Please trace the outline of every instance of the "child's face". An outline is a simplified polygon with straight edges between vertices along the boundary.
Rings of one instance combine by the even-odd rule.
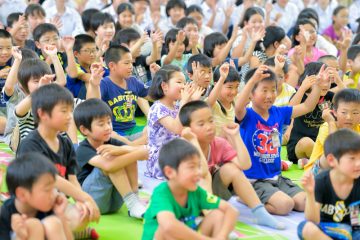
[[[35,42],[37,47],[41,49],[42,50],[48,45],[56,46],[57,49],[61,48],[60,47],[60,40],[59,35],[55,32],[46,32],[40,37],[39,42]]]
[[[352,179],[356,179],[360,177],[360,152],[348,152],[350,153],[346,153],[338,160],[334,159],[331,165],[332,168],[334,168],[342,173]]]
[[[337,124],[338,128],[347,128],[351,129],[356,127],[360,122],[360,104],[355,102],[338,102],[338,107],[336,111],[334,111],[334,115],[336,116],[337,120]]]
[[[185,50],[185,44],[183,43],[179,45],[177,49],[177,51],[175,55],[176,60],[177,59],[181,59],[183,54]],[[170,42],[169,45],[169,50],[175,47],[176,43],[177,42]]]
[[[340,68],[339,63],[336,59],[327,59],[324,61],[322,62],[327,65],[328,67],[335,68],[338,72]]]
[[[95,62],[97,53],[98,52],[95,43],[85,43],[82,47],[79,52],[74,52],[74,53],[80,64],[85,64],[90,65]]]
[[[146,1],[134,1],[133,3],[135,14],[138,15],[144,14],[147,9],[148,5],[148,2]]]
[[[105,142],[109,141],[111,136],[112,130],[112,124],[111,117],[109,116],[102,116],[104,117],[97,118],[92,121],[91,126],[91,131],[87,129],[84,133],[87,137],[99,142]]]
[[[211,67],[205,67],[200,65],[199,70],[199,76],[197,81],[197,85],[202,87],[206,89],[207,88],[208,88],[211,82],[213,73]],[[190,76],[193,77],[193,76],[194,75]]]
[[[56,197],[55,181],[54,177],[50,174],[45,174],[41,176],[40,176],[37,181],[33,184],[31,191],[27,190],[25,190],[25,200],[28,205],[37,210],[43,212],[47,212],[53,209]]]
[[[97,30],[95,32],[98,37],[103,40],[107,41],[111,41],[113,38],[115,34],[115,27],[114,23],[110,22],[108,23],[104,23],[104,24],[99,26]]]
[[[135,51],[134,51],[132,55],[133,59],[134,59],[140,56],[141,54],[141,48],[139,48]],[[129,42],[129,46],[127,47],[132,48],[134,46],[139,39],[135,39],[137,40],[133,40]]]
[[[12,54],[12,42],[10,38],[0,38],[0,64],[5,64],[11,58]]]
[[[194,34],[198,34],[199,33],[198,26],[194,24],[187,24],[184,28],[184,30],[186,34],[186,35],[188,38],[192,35]]]
[[[30,32],[34,32],[32,31],[39,25],[43,23],[45,23],[45,16],[39,15],[35,14],[37,15],[29,15],[28,17],[28,21],[30,28]]]
[[[120,60],[116,63],[114,63],[112,69],[110,67],[110,70],[114,72],[118,77],[125,79],[131,76],[133,68],[132,62],[133,62],[132,56],[131,53],[126,53],[124,54],[123,54]]]
[[[202,26],[203,16],[201,13],[197,12],[193,12],[189,14],[189,17],[191,17],[195,19],[197,23],[199,29],[201,29]]]
[[[305,28],[303,29],[309,33],[309,41],[307,41],[307,47],[313,47],[315,44],[317,40],[317,34],[316,30],[312,25],[308,24],[303,24],[305,25],[301,25]],[[299,39],[299,36],[297,36],[297,39]]]
[[[29,36],[30,32],[29,24],[26,22],[25,24],[21,26],[21,27],[13,36],[14,40],[16,41],[25,42],[23,41],[27,40],[28,36]]]
[[[67,131],[71,123],[73,115],[73,105],[71,105],[64,103],[58,103],[53,109],[50,117],[47,113],[44,119],[48,119],[48,121],[51,127],[58,130],[58,131],[63,132]]]
[[[169,179],[177,182],[177,184],[188,191],[195,191],[197,188],[197,183],[199,182],[201,173],[201,169],[200,160],[198,156],[194,155],[183,161],[179,165],[177,170],[173,170]]]
[[[358,54],[356,58],[353,60],[349,60],[349,62],[351,69],[353,73],[357,73],[360,72],[360,54]]]
[[[167,97],[171,97],[174,101],[176,100],[180,100],[181,98],[181,93],[184,88],[185,81],[185,77],[183,73],[181,72],[174,72],[171,76],[168,82],[166,84],[165,82],[161,84],[164,94]]]
[[[277,89],[276,82],[274,81],[263,81],[259,82],[255,90],[254,89],[251,95],[251,99],[253,106],[254,106],[265,111],[266,111],[271,108],[275,101],[277,94]]]
[[[337,24],[342,27],[344,27],[348,24],[349,20],[349,13],[348,9],[344,8],[345,9],[340,10],[335,17],[334,15],[333,17],[333,21]]]
[[[181,18],[185,17],[185,12],[183,8],[178,6],[176,6],[172,8],[169,11],[169,15],[172,22],[173,23],[177,23]]]
[[[226,43],[221,43],[223,44],[216,45],[213,51],[213,56],[217,56],[220,52],[226,45]]]
[[[255,14],[251,16],[248,22],[246,22],[246,25],[248,25],[253,29],[257,31],[258,30],[262,27],[264,26],[264,21],[263,17],[259,14]]]
[[[209,143],[214,139],[216,127],[214,122],[212,112],[210,108],[203,108],[193,112],[191,115],[191,120],[190,127],[192,131],[197,137],[199,142],[202,143]]]
[[[220,96],[220,98],[219,98],[221,102],[228,103],[228,104],[234,102],[234,100],[238,93],[239,84],[241,84],[238,82],[226,82],[221,89]]]
[[[134,19],[134,17],[131,12],[127,10],[128,11],[123,11],[123,12],[119,14],[118,19],[119,22],[122,28],[129,28],[133,25]]]

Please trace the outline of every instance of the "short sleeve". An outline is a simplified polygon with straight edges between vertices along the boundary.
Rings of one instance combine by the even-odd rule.
[[[326,184],[325,173],[327,172],[322,172],[322,173],[316,176],[315,179],[315,198],[316,202],[321,203],[325,202],[324,201],[323,199],[324,193],[325,190],[326,192]]]
[[[292,117],[293,107],[291,106],[283,106],[285,107],[280,107],[282,116],[284,120],[284,124],[286,125],[290,125]]]
[[[106,80],[108,78],[103,78],[105,79],[102,79],[100,83],[100,87],[101,97],[103,101],[107,101],[106,100],[108,96],[108,84]]]
[[[93,157],[97,155],[96,151],[88,144],[87,140],[84,140],[79,146],[76,151],[76,157],[80,168],[83,168]]]
[[[165,56],[164,54],[161,58],[161,66],[165,65],[164,64],[164,61],[167,56],[167,53]]]
[[[147,97],[148,95],[148,87],[145,86],[142,82],[137,79],[136,78],[137,90],[137,95],[140,97]]]
[[[161,119],[166,117],[171,116],[171,114],[170,109],[169,109],[161,104],[161,103],[158,102],[153,105],[153,109],[152,110],[150,115],[149,113],[149,120],[154,124],[160,120]]]
[[[218,197],[206,191],[200,187],[198,187],[197,191],[197,195],[200,202],[200,206],[201,210],[206,209],[216,209],[219,207],[220,201],[221,199]]]
[[[65,151],[68,153],[67,160],[67,165],[66,163],[67,172],[66,170],[67,175],[76,175],[78,171],[78,166],[77,164],[75,151],[72,143],[69,139],[68,137],[62,137],[62,138],[64,141],[64,147],[66,147]]]
[[[39,144],[38,145],[35,141],[29,140],[29,138],[28,137],[21,141],[20,142],[20,143],[17,150],[16,155],[19,156],[23,154],[25,154],[29,152],[43,152]]]
[[[232,161],[237,155],[237,153],[229,143],[227,140],[219,137],[215,137],[210,146],[211,146],[210,160],[209,165],[210,170],[212,171],[212,168],[217,165],[221,165],[228,162]]]
[[[151,201],[148,209],[150,216],[148,217],[152,218],[156,218],[157,214],[163,211],[172,212],[174,213],[174,209],[171,200],[172,197],[171,194],[167,193],[166,188],[165,186],[161,186],[157,191],[152,194]],[[162,184],[166,184],[168,183],[164,183]]]

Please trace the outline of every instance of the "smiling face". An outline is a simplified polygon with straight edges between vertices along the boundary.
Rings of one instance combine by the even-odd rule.
[[[340,159],[332,159],[330,162],[330,166],[338,171],[342,174],[347,176],[352,179],[358,179],[360,176],[360,152],[349,152],[344,154],[343,154]]]
[[[230,104],[233,102],[234,102],[235,98],[236,97],[238,93],[238,89],[240,84],[241,83],[236,81],[234,82],[229,82],[225,83],[221,89],[219,100],[223,103]]]
[[[360,104],[356,102],[343,102],[340,101],[337,108],[334,112],[334,114],[337,119],[336,123],[337,123],[338,128],[345,128],[354,129],[359,123],[360,125]]]
[[[265,23],[263,17],[259,14],[255,14],[250,17],[249,21],[245,22],[245,26],[246,25],[250,26],[250,28],[256,30],[254,31],[258,31],[260,28],[265,26]]]
[[[5,65],[7,61],[11,58],[12,54],[12,42],[10,38],[0,38],[0,63],[1,65]]]
[[[132,13],[130,12],[132,11],[126,10],[124,11],[123,12],[119,14],[118,19],[120,24],[122,28],[129,28],[133,25],[134,21],[134,17]]]
[[[107,22],[109,23],[104,23],[104,24],[99,26],[97,30],[95,32],[97,36],[101,39],[105,41],[111,41],[113,38],[115,34],[115,26],[113,22]]]
[[[172,8],[169,11],[169,15],[171,20],[173,24],[176,24],[181,18],[185,17],[185,12],[183,8],[179,6],[176,6]]]
[[[173,73],[172,73],[168,82],[163,82],[161,85],[163,91],[165,96],[174,100],[174,101],[182,99],[181,98],[181,93],[184,88],[185,81],[185,77],[183,73],[181,72],[175,72]]]
[[[277,90],[276,81],[272,81],[268,80],[270,81],[263,81],[259,82],[256,88],[252,91],[251,95],[251,99],[253,106],[263,111],[265,111],[269,110],[274,103],[276,99],[277,94]]]
[[[184,43],[180,44],[179,43],[175,56],[175,58],[179,60],[182,59],[182,56],[185,50],[185,48],[186,48]],[[169,45],[169,50],[173,49],[176,45],[176,42],[170,42]]]

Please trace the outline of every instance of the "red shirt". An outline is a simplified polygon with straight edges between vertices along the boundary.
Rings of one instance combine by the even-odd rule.
[[[224,164],[231,161],[236,157],[237,157],[237,153],[227,140],[223,138],[219,137],[215,137],[213,141],[210,144],[210,154],[208,158],[208,166],[209,170],[212,174],[217,170]]]

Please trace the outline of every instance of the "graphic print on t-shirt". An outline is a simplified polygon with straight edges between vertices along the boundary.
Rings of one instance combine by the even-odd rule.
[[[259,161],[265,164],[270,164],[274,163],[275,159],[279,157],[279,150],[278,148],[273,146],[272,134],[274,131],[274,129],[278,129],[279,127],[278,123],[272,126],[266,126],[259,121],[256,125],[256,130],[253,135],[252,138],[252,142],[255,152],[254,151],[254,156],[259,157]]]
[[[322,212],[328,215],[332,215],[332,218],[334,222],[342,222],[345,216],[350,214],[350,212],[348,208],[346,208],[345,203],[344,201],[340,200],[341,201],[337,201],[335,205],[329,204],[323,204],[321,207],[321,212]]]
[[[135,113],[136,107],[133,103],[134,100],[136,102],[138,97],[131,92],[133,91],[127,91],[126,90],[125,95],[120,95],[108,101],[109,106],[111,107],[115,104],[122,102],[122,104],[113,108],[113,113],[115,117],[115,121],[118,122],[129,122],[134,120]]]

